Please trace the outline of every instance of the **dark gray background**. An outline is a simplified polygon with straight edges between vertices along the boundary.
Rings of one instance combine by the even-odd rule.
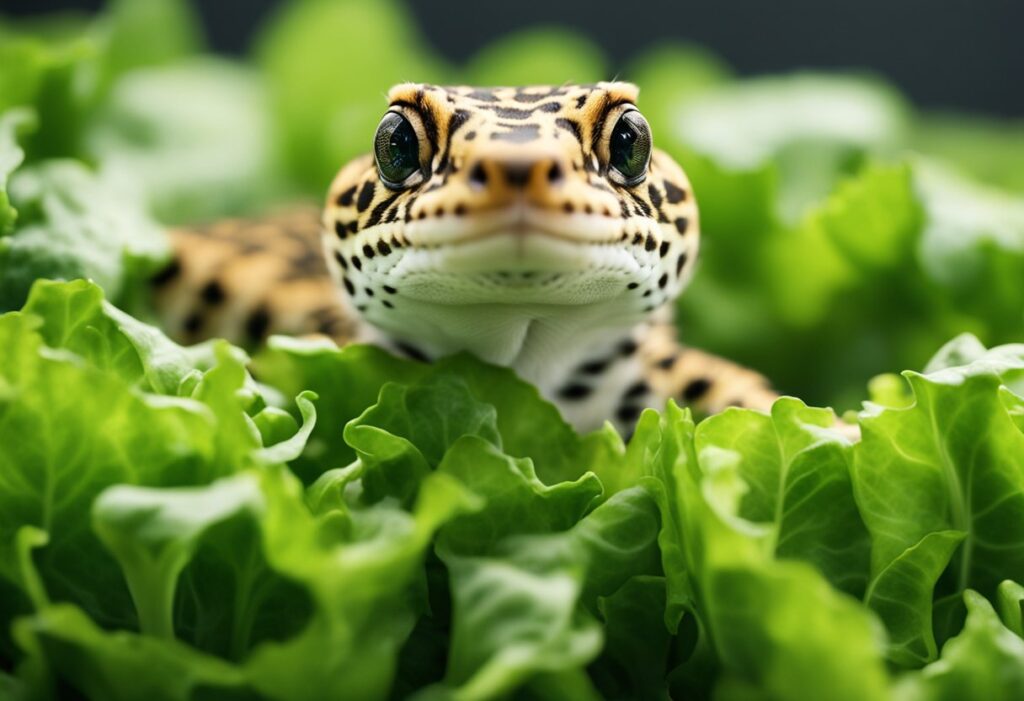
[[[980,112],[1024,118],[1024,0],[865,0],[842,2],[831,0],[707,0],[700,2],[652,0],[406,0],[428,41],[452,60],[464,59],[504,32],[537,24],[572,26],[600,44],[617,67],[652,42],[674,38],[695,42],[710,48],[745,75],[805,68],[869,69],[892,81],[922,107]],[[255,29],[282,0],[193,0],[205,23],[210,43],[217,51],[243,53]],[[103,0],[0,0],[4,14],[32,14],[63,8],[96,10]]]

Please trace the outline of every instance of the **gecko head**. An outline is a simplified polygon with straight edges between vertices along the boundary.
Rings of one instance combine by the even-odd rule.
[[[686,175],[670,157],[654,148],[651,129],[636,104],[637,88],[629,83],[603,82],[598,84],[504,88],[441,87],[421,84],[401,84],[390,90],[389,104],[372,139],[373,151],[344,167],[331,186],[324,215],[326,251],[332,270],[356,309],[370,322],[391,331],[437,307],[507,306],[535,310],[600,306],[604,313],[624,323],[635,323],[679,294],[689,278],[698,247],[697,210]]]

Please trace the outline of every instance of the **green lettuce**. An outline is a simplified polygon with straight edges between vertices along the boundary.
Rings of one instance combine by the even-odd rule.
[[[581,437],[531,388],[508,371],[462,356],[423,366],[361,345],[339,349],[324,341],[276,339],[257,358],[258,384],[247,372],[248,357],[225,343],[184,349],[106,302],[95,283],[38,282],[23,310],[0,316],[0,611],[5,625],[0,647],[11,693],[45,698],[67,688],[96,699],[251,697],[286,700],[341,696],[356,698],[676,698],[850,699],[1013,698],[1020,680],[1001,672],[1020,657],[1021,579],[1012,550],[1019,543],[1018,494],[1024,352],[1013,346],[988,350],[967,336],[946,346],[923,373],[907,373],[913,396],[892,406],[871,405],[861,416],[862,442],[852,443],[833,427],[834,414],[786,397],[768,415],[736,408],[698,424],[671,402],[664,413],[646,410],[627,446],[609,429]]]
[[[872,537],[872,580],[866,601],[883,617],[893,634],[893,657],[903,661],[933,662],[937,654],[937,644],[954,633],[962,594],[969,587],[995,600],[997,586],[1005,579],[1021,580],[1024,575],[1024,524],[1018,516],[1024,507],[1024,434],[1011,418],[1010,407],[1019,405],[1024,371],[1024,345],[1005,346],[986,351],[974,339],[959,339],[940,352],[929,373],[904,373],[914,393],[914,404],[904,408],[870,407],[860,420],[864,438],[855,455],[854,483],[861,512]]]

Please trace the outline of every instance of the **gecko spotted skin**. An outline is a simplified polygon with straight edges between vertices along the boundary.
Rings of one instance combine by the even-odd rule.
[[[683,169],[654,145],[649,126],[636,105],[637,87],[620,81],[594,84],[490,89],[409,84],[395,86],[368,153],[344,166],[333,181],[321,214],[298,210],[257,221],[230,221],[174,233],[176,260],[155,282],[157,303],[167,328],[188,342],[212,335],[256,342],[270,333],[324,333],[340,343],[371,342],[423,361],[466,350],[487,361],[510,367],[541,390],[579,430],[593,429],[609,418],[627,433],[643,407],[661,408],[669,397],[709,414],[735,404],[765,410],[776,397],[762,375],[678,343],[671,304],[690,280],[699,247],[698,209]]]

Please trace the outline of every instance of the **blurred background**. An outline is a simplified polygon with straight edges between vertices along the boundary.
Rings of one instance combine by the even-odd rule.
[[[505,33],[540,24],[570,27],[599,44],[618,71],[637,53],[656,42],[684,40],[702,45],[728,62],[741,76],[806,68],[833,69],[868,69],[886,76],[918,104],[931,108],[964,109],[1008,116],[1024,116],[1024,90],[1020,89],[1024,58],[1024,46],[1019,29],[1024,26],[1024,3],[1007,0],[865,0],[855,3],[824,3],[817,0],[725,0],[718,2],[583,0],[492,2],[481,0],[404,0],[401,4],[407,8],[428,45],[451,61],[465,61]],[[288,0],[191,0],[212,50],[230,54],[245,54],[258,30]],[[38,15],[60,10],[98,12],[104,0],[1,0],[0,6],[13,15]]]
[[[9,186],[20,215],[0,244],[0,309],[18,307],[35,276],[92,277],[120,304],[144,316],[137,281],[165,260],[160,227],[259,212],[302,199],[318,200],[341,163],[368,149],[389,85],[403,80],[494,85],[598,80],[614,76],[636,82],[657,144],[678,159],[693,181],[702,217],[702,259],[694,283],[678,304],[684,339],[768,373],[782,391],[845,410],[894,385],[872,377],[907,368],[922,369],[941,344],[962,333],[976,334],[986,345],[1024,341],[1024,46],[1024,3],[1005,0],[824,3],[810,0],[681,2],[354,0],[237,1],[142,0],[0,0],[0,148],[5,114],[27,156]]]

